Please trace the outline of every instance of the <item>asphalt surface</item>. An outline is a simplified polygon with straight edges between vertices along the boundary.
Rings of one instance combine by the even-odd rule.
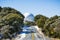
[[[24,40],[45,40],[42,34],[39,34],[36,28],[32,27],[29,29],[33,29],[33,32],[27,34],[25,38],[21,39]]]
[[[44,40],[44,38],[43,37],[38,35],[38,33],[33,33],[32,35],[32,33],[28,34],[27,34],[25,38],[22,39],[25,40]],[[32,36],[34,34],[33,38]]]
[[[32,27],[28,29],[33,29],[34,32],[30,31],[32,32],[28,31],[30,32],[26,31],[27,32],[26,36],[22,39],[19,40],[50,40],[50,39],[43,36],[43,34],[41,34],[37,31],[38,30],[33,27]]]

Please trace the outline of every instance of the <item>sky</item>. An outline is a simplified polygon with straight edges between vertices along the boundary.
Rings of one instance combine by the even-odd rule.
[[[19,11],[23,14],[27,13],[33,13],[31,14],[36,15],[41,14],[46,16],[49,17],[56,15],[59,15],[60,17],[60,0],[0,0],[0,6],[3,7],[11,7]],[[28,14],[26,14],[26,15],[27,15]]]

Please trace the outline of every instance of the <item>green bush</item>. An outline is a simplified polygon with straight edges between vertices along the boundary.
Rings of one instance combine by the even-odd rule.
[[[4,8],[0,7],[0,28],[1,30],[0,31],[1,35],[2,33],[5,38],[13,34],[14,33],[19,32],[17,31],[22,31],[21,27],[22,28],[23,27],[23,23],[24,17],[20,12],[12,8],[8,7],[2,7]]]

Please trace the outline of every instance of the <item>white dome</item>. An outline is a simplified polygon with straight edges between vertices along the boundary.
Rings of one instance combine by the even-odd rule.
[[[23,15],[26,17],[31,14],[29,13],[24,13]]]
[[[24,21],[29,21],[33,22],[34,20],[34,15],[32,14],[28,14],[24,16],[26,16],[24,19]]]

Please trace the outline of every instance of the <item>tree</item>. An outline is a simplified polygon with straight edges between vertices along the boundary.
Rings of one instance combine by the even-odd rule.
[[[2,8],[1,6],[0,9],[0,13],[2,9]]]
[[[35,21],[36,25],[39,25],[37,26],[43,28],[46,20],[49,18],[42,15],[36,15],[35,17]]]
[[[56,33],[57,34],[53,36],[59,38],[60,38],[60,18],[56,19],[54,23],[52,25],[56,26],[53,28]]]
[[[35,25],[35,22],[27,21],[23,24],[27,26],[31,26]]]
[[[58,20],[59,16],[55,15],[57,16],[54,16],[47,20],[46,21],[44,25],[44,34],[50,37],[54,37],[58,38],[57,35],[57,31],[56,33],[54,29],[56,28],[54,27],[58,27],[55,25],[58,25],[58,22],[55,22]]]
[[[42,17],[44,16],[42,15],[38,14],[40,15],[36,15],[34,19],[36,21]]]
[[[0,30],[1,28],[0,33],[3,34],[4,38],[5,38],[19,31],[22,31],[21,27],[22,28],[23,27],[23,23],[24,17],[20,12],[12,8],[8,7],[3,7],[0,13]]]

